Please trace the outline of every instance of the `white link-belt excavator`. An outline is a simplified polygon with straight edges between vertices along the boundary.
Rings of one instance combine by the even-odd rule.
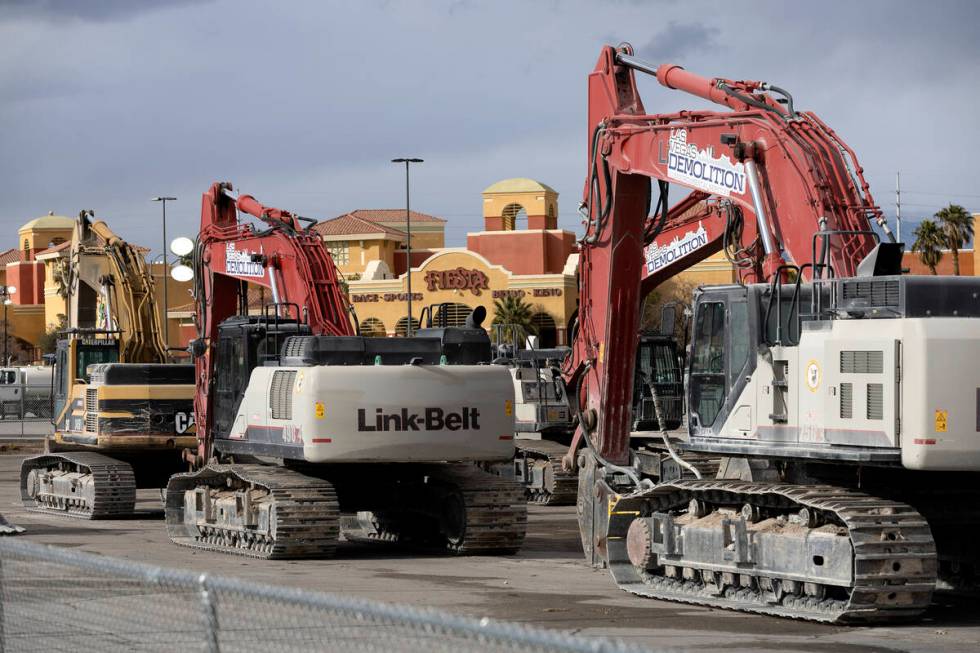
[[[486,311],[476,311],[465,326],[423,329],[408,338],[375,338],[359,336],[338,273],[310,219],[261,205],[251,195],[236,196],[229,183],[214,183],[203,196],[201,229],[194,254],[196,319],[199,337],[190,344],[197,371],[195,406],[198,447],[184,454],[195,470],[171,477],[166,494],[166,522],[171,539],[181,545],[260,558],[322,557],[333,554],[340,537],[392,542],[447,553],[512,553],[524,540],[527,514],[522,488],[516,481],[482,471],[476,463],[501,463],[514,457],[513,393],[507,369],[491,364],[490,338],[480,326]],[[248,284],[267,287],[273,300],[257,314],[247,306]],[[256,223],[239,220],[239,215],[257,217]]]

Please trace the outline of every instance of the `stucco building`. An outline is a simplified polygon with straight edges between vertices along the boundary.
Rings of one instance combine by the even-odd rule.
[[[31,362],[37,358],[36,347],[42,335],[58,321],[48,322],[44,304],[45,294],[45,264],[38,257],[48,250],[70,241],[74,223],[72,218],[56,215],[52,213],[29,221],[17,230],[17,249],[5,251],[3,258],[3,284],[17,289],[9,296],[11,303],[5,307],[7,340],[6,349],[14,362],[23,363]],[[0,345],[0,353],[5,348]]]
[[[38,360],[40,353],[36,348],[46,332],[59,327],[68,312],[66,291],[64,287],[64,270],[69,263],[70,245],[76,219],[50,213],[25,223],[17,232],[17,247],[0,253],[0,279],[5,286],[15,286],[16,291],[10,295],[11,304],[6,307],[8,348],[15,363],[26,363]],[[155,294],[158,312],[163,320],[163,282],[167,283],[171,305],[188,302],[190,284],[178,282],[169,277],[161,262],[148,265],[154,280]],[[169,346],[182,346],[185,342],[181,334],[178,320],[171,316],[169,334]],[[136,246],[144,254],[150,250]],[[0,342],[0,355],[4,349]]]
[[[406,333],[408,286],[411,277],[414,326],[418,326],[423,308],[431,305],[439,318],[444,312],[450,324],[460,323],[476,305],[488,309],[487,325],[494,318],[494,300],[509,295],[520,296],[531,308],[542,346],[566,344],[568,322],[575,310],[577,298],[576,273],[577,258],[574,233],[557,228],[557,192],[538,181],[520,178],[500,181],[483,191],[483,230],[467,234],[466,247],[444,247],[444,219],[413,213],[411,219],[412,255],[411,266],[407,260],[407,231],[403,210],[355,211],[317,225],[347,282],[351,299],[364,334],[389,337]]]

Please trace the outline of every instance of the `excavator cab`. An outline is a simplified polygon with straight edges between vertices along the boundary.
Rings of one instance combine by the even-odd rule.
[[[724,422],[738,393],[744,385],[747,372],[745,368],[752,364],[758,321],[749,309],[748,291],[745,286],[720,286],[698,291],[695,298],[693,330],[688,366],[688,419],[691,433],[716,432]]]
[[[119,362],[119,342],[116,338],[72,337],[57,341],[55,360],[54,397],[54,409],[53,414],[56,418],[61,415],[72,392],[72,386],[77,383],[88,383],[90,379],[88,373],[88,366],[94,364]]]
[[[288,336],[311,335],[310,327],[293,319],[262,316],[236,316],[223,321],[219,327],[219,339],[217,345],[217,367],[215,377],[215,432],[218,437],[226,437],[230,430],[254,368],[266,364],[275,364],[279,362],[281,346]]]
[[[649,333],[641,333],[637,349],[636,371],[633,389],[633,406],[632,431],[648,431],[673,430],[680,427],[683,417],[683,382],[681,369],[678,363],[677,344],[672,336]],[[651,385],[662,402],[663,409],[664,425],[659,424],[656,413]]]

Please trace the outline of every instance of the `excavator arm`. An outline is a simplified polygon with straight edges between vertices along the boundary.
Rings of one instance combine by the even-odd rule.
[[[634,58],[628,45],[618,49],[606,46],[589,78],[589,170],[584,192],[583,213],[587,228],[581,242],[579,316],[572,353],[562,371],[580,413],[579,439],[583,434],[601,462],[628,465],[630,406],[640,304],[643,296],[657,285],[723,248],[728,250],[743,282],[771,281],[787,264],[848,277],[877,242],[872,224],[890,234],[853,153],[814,113],[795,111],[790,94],[765,82],[702,78],[674,65],[653,67]],[[647,115],[636,86],[635,70],[654,75],[661,84],[719,103],[730,111],[689,111]],[[689,189],[690,195],[668,210],[668,193],[671,185]],[[660,193],[653,203],[652,180]]]
[[[82,211],[77,219],[69,252],[68,278],[69,302],[68,328],[81,328],[95,326],[98,322],[96,314],[100,297],[105,310],[106,326],[109,330],[118,332],[120,340],[119,361],[123,363],[164,363],[167,359],[160,318],[155,299],[152,279],[144,259],[143,253],[114,233],[103,220],[90,220],[94,215],[92,211]],[[94,324],[83,324],[82,315],[95,320]]]
[[[231,316],[248,313],[248,285],[267,287],[271,291],[272,303],[269,307],[278,316],[292,318],[309,325],[313,335],[354,335],[348,302],[340,286],[338,273],[320,237],[301,225],[303,221],[314,222],[283,210],[264,206],[249,195],[236,196],[230,183],[214,183],[203,196],[200,231],[194,256],[197,340],[192,344],[199,390],[195,399],[195,417],[199,442],[197,463],[206,462],[210,456],[213,439],[212,392],[215,370],[215,356],[209,345],[217,341],[219,324]],[[239,221],[239,213],[250,215],[262,221],[256,225]]]

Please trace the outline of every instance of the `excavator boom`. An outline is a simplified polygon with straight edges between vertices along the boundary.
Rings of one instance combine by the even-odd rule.
[[[584,423],[591,426],[593,445],[603,458],[618,465],[628,463],[630,403],[641,297],[658,284],[726,246],[742,253],[739,272],[741,282],[771,281],[784,264],[832,269],[834,276],[851,276],[879,239],[871,228],[885,223],[852,152],[813,113],[793,111],[791,101],[785,107],[764,90],[777,88],[764,83],[702,78],[675,65],[651,66],[638,61],[629,50],[605,47],[589,80],[589,166],[582,211],[587,223],[580,256],[580,308],[573,354],[562,368],[569,387],[575,389]],[[682,90],[731,108],[727,112],[691,111],[648,115],[636,87],[635,70],[652,74],[665,86]],[[693,225],[690,209],[710,196],[719,203]],[[669,184],[690,190],[690,194],[668,210]],[[652,202],[651,180],[656,180],[660,196]]]
[[[82,211],[77,219],[69,251],[67,287],[69,295],[68,329],[95,328],[101,323],[105,330],[116,332],[119,338],[119,363],[163,363],[167,361],[166,346],[162,335],[161,318],[155,298],[152,278],[141,251],[115,234],[104,221],[91,219],[94,215],[92,211]],[[102,317],[95,315],[101,310]]]

